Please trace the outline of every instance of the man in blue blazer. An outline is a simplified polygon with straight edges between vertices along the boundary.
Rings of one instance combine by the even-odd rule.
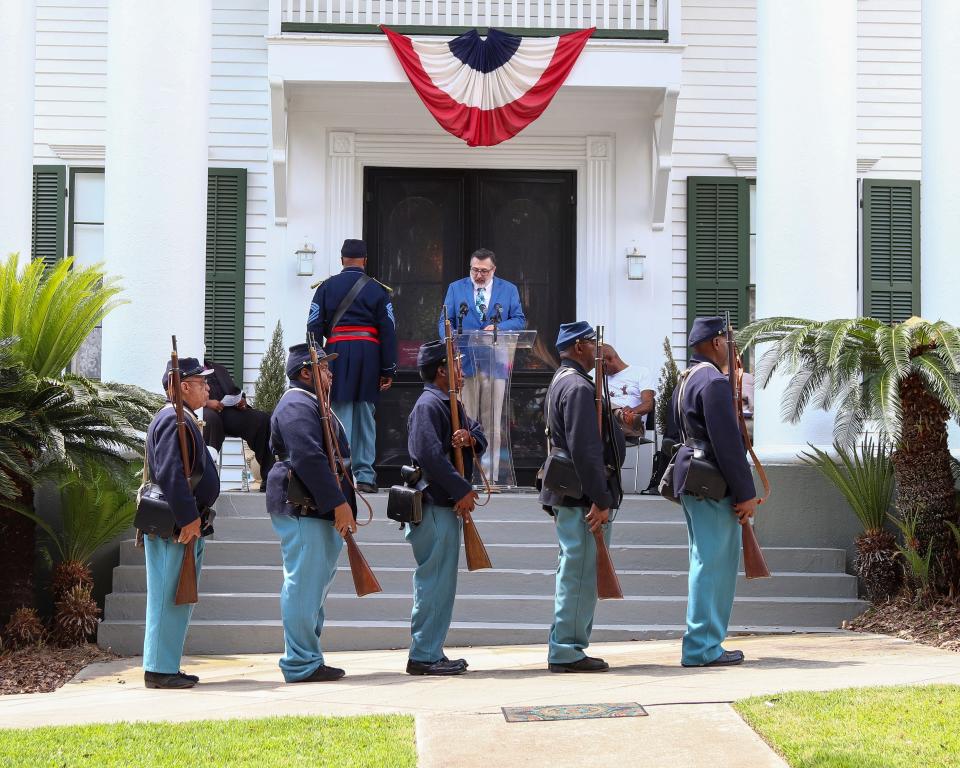
[[[459,325],[463,333],[480,330],[493,331],[495,321],[500,332],[521,331],[527,328],[517,286],[501,278],[495,278],[496,258],[492,250],[481,248],[472,253],[470,261],[470,275],[449,285],[444,303],[455,334]],[[468,414],[480,422],[489,440],[489,450],[483,460],[483,467],[491,484],[498,484],[501,437],[501,423],[506,381],[506,365],[487,358],[495,351],[491,347],[474,345],[471,350],[464,349],[462,402]],[[445,338],[442,316],[438,327],[440,339]],[[492,379],[487,373],[498,363],[496,372]]]

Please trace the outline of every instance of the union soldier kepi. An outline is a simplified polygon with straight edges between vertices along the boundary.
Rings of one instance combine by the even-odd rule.
[[[323,281],[317,289],[310,307],[307,328],[317,339],[324,338],[326,351],[338,355],[329,365],[333,375],[332,408],[342,423],[352,450],[353,470],[360,492],[377,493],[375,466],[376,438],[375,410],[380,391],[390,388],[397,366],[397,343],[390,289],[365,274],[367,250],[363,240],[346,239],[341,250],[342,272]]]

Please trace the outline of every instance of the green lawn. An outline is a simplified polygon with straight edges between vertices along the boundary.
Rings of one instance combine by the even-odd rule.
[[[749,698],[736,703],[735,708],[756,731],[795,768],[941,768],[960,767],[960,686],[936,686],[853,688],[820,693],[799,692]]]
[[[128,723],[12,730],[0,730],[0,766],[29,766],[33,768],[73,768],[81,766],[101,768],[181,766],[214,766],[226,768],[284,768],[329,766],[339,768],[414,768],[416,761],[413,718],[406,716],[372,716],[349,718],[295,717],[174,723]]]

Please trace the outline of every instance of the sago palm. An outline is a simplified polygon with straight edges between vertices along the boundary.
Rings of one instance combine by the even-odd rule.
[[[783,419],[796,423],[807,408],[835,409],[834,438],[840,445],[851,446],[869,425],[893,446],[892,458],[897,486],[897,507],[901,517],[909,513],[917,516],[917,536],[923,552],[929,544],[940,570],[937,587],[944,589],[956,582],[958,567],[946,522],[955,520],[955,494],[947,442],[947,419],[960,419],[960,330],[945,321],[930,322],[917,317],[893,326],[872,318],[835,319],[821,322],[785,316],[755,321],[737,336],[744,349],[757,345],[770,344],[758,362],[757,383],[765,387],[777,372],[789,376],[780,404]]]
[[[833,455],[812,445],[809,452],[799,454],[804,463],[816,468],[840,491],[863,527],[863,532],[856,539],[857,554],[855,568],[869,600],[874,603],[882,602],[897,592],[902,580],[902,570],[897,559],[897,544],[895,536],[885,527],[894,492],[894,472],[888,448],[884,443],[866,439],[852,450],[836,443],[833,447]]]
[[[33,486],[39,479],[65,472],[82,473],[86,465],[95,462],[118,474],[129,472],[130,457],[143,453],[142,433],[158,405],[158,398],[137,388],[113,387],[71,376],[58,380],[37,377],[21,365],[9,359],[14,340],[0,340],[0,582],[5,586],[0,592],[0,620],[9,615],[19,606],[32,604],[35,537],[33,510]]]
[[[33,509],[33,485],[38,475],[51,470],[74,469],[93,456],[119,472],[129,452],[142,453],[142,434],[160,400],[137,387],[91,381],[64,373],[84,341],[109,312],[120,303],[118,284],[97,266],[76,269],[69,258],[48,269],[37,261],[21,265],[15,253],[0,263],[0,339],[4,339],[0,382],[0,419],[0,523],[0,622],[21,604],[32,605],[35,523],[19,511]]]

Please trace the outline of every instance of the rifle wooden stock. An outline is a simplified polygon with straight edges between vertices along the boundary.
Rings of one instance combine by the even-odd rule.
[[[486,549],[483,543],[471,514],[466,512],[462,514],[463,526],[463,534],[464,546],[468,570],[472,571],[492,568],[492,564]]]
[[[741,526],[742,532],[742,546],[745,577],[749,579],[770,577],[770,572],[768,568],[751,523],[749,521]]]
[[[597,587],[599,599],[623,599],[622,589],[601,529],[594,532],[597,549]]]
[[[769,498],[770,488],[766,474],[753,449],[743,414],[742,387],[741,383],[742,363],[737,350],[729,313],[725,316],[728,366],[728,375],[735,411],[743,441],[752,459],[764,486],[764,496],[758,500],[758,506]],[[750,520],[741,525],[742,535],[742,544],[745,578],[750,579],[771,577]]]
[[[323,430],[324,445],[331,471],[338,482],[343,478],[353,487],[353,483],[340,458],[337,440],[333,431],[332,413],[327,392],[321,381],[318,358],[312,333],[308,337],[308,347],[311,359],[311,376]],[[351,572],[357,596],[363,596],[374,593],[382,592],[382,588],[370,565],[361,552],[349,529],[344,535]]]
[[[461,516],[464,546],[468,570],[472,571],[492,568],[491,561],[470,513],[465,511]],[[443,310],[448,380],[448,391],[451,414],[451,435],[460,430],[459,407],[459,395],[457,388],[456,360],[451,325],[444,306]],[[455,469],[466,478],[462,449],[458,446],[452,448]]]
[[[172,343],[170,384],[172,388],[172,394],[176,417],[178,439],[184,474],[189,485],[192,474],[187,446],[180,373],[176,337],[172,336]],[[197,575],[195,553],[195,542],[184,545],[184,552],[175,595],[175,605],[196,604],[199,600],[197,584]]]
[[[603,599],[623,599],[623,594],[614,565],[601,529],[593,532],[595,537],[597,552],[596,564],[597,570],[597,582],[598,598]],[[601,440],[601,450],[603,450],[603,433],[604,375],[605,375],[602,355],[604,326],[596,326],[596,347],[594,372],[595,384],[595,397],[597,421]]]
[[[349,562],[354,583],[356,594],[361,597],[368,594],[382,592],[382,588],[375,575],[359,548],[351,532],[347,531],[345,538]]]

